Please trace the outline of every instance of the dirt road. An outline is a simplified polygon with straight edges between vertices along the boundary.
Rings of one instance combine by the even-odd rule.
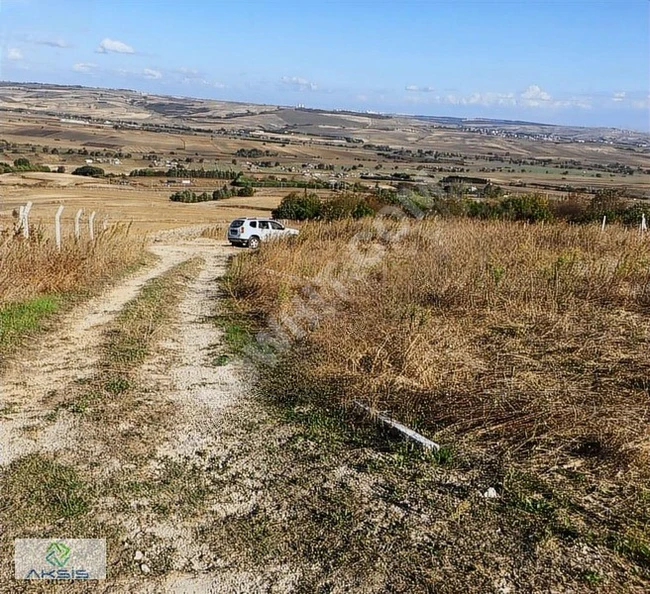
[[[119,531],[122,550],[108,552],[116,567],[109,567],[109,578],[98,591],[159,592],[203,592],[264,591],[272,583],[286,583],[286,575],[279,568],[259,576],[232,567],[211,549],[199,535],[220,517],[247,513],[255,503],[255,493],[264,472],[263,458],[254,454],[255,439],[244,442],[251,429],[265,414],[249,395],[248,375],[237,362],[214,364],[222,334],[212,319],[219,306],[218,279],[225,272],[228,256],[235,251],[221,242],[198,237],[195,229],[161,233],[151,247],[157,262],[67,315],[57,330],[44,336],[7,369],[1,380],[0,408],[3,412],[0,439],[0,469],[31,454],[51,455],[83,469],[84,475],[96,477],[97,497],[93,519]],[[187,281],[172,330],[138,372],[138,383],[152,411],[163,410],[167,419],[159,426],[140,426],[127,418],[106,431],[134,448],[147,431],[157,434],[154,452],[144,452],[126,464],[123,456],[101,440],[82,415],[54,414],[63,396],[98,373],[99,350],[107,328],[126,304],[136,297],[145,284],[180,263],[199,257],[198,273]],[[222,486],[217,497],[194,497],[209,479],[213,484],[217,473]],[[128,492],[125,485],[153,485],[146,495]],[[0,577],[11,580],[9,563],[4,559]],[[245,468],[252,458],[259,458],[255,468]],[[60,538],[76,538],[84,535],[61,533]],[[6,590],[0,584],[0,592],[16,590],[16,581]],[[89,463],[100,458],[101,465]]]

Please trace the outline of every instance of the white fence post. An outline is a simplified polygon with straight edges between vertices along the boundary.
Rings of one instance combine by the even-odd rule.
[[[606,222],[606,216],[603,216],[602,225],[601,227],[601,231],[603,231],[605,230]]]
[[[108,227],[108,216],[104,216],[103,218],[102,225],[102,230],[105,231]]]
[[[640,232],[642,233],[646,231],[647,231],[647,225],[645,213],[642,213],[642,215],[640,227]]]
[[[74,229],[75,237],[77,241],[80,239],[80,219],[83,213],[83,209],[79,209],[76,214],[75,216],[74,223]]]
[[[29,239],[29,222],[28,218],[32,205],[32,201],[27,202],[23,210],[22,221],[22,225],[23,235],[25,239]]]
[[[25,209],[24,205],[20,205],[19,208],[17,221],[15,225],[15,233],[17,234],[22,232],[23,221],[24,215],[24,209]]]
[[[60,251],[61,247],[61,215],[64,209],[64,205],[60,205],[57,210],[55,217],[55,236],[57,249]]]
[[[88,221],[89,225],[89,229],[90,239],[92,241],[94,241],[94,220],[96,215],[95,211],[93,211],[90,216]]]

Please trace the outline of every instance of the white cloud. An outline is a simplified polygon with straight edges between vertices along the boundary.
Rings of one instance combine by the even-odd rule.
[[[413,92],[424,92],[426,93],[435,92],[435,91],[434,87],[428,86],[421,87],[416,85],[407,85],[405,88],[406,91]]]
[[[181,67],[177,69],[176,68],[176,72],[181,74],[187,79],[203,78],[203,75],[197,70],[193,68]]]
[[[8,48],[7,50],[6,57],[8,60],[15,61],[21,60],[23,59],[23,55],[21,51],[19,49],[15,48]]]
[[[110,53],[133,54],[135,53],[135,50],[130,46],[123,42],[117,40],[113,40],[109,38],[104,38],[100,43],[96,50],[97,53]]]
[[[622,91],[623,92],[616,92],[613,94],[612,101],[617,102],[622,102],[625,100],[626,96],[626,92]]]
[[[152,80],[157,80],[162,78],[162,74],[160,71],[148,68],[144,68],[142,73],[144,77],[144,78]]]
[[[571,96],[559,99],[555,99],[548,93],[537,85],[530,85],[520,93],[484,92],[475,92],[467,95],[454,93],[442,94],[429,94],[421,93],[422,89],[418,87],[418,92],[411,92],[403,98],[406,102],[417,104],[435,104],[465,106],[478,105],[485,107],[515,107],[549,109],[575,108],[586,109],[593,109],[593,98],[588,96]]]
[[[537,85],[531,85],[524,91],[520,95],[523,105],[533,107],[537,107],[545,105],[549,105],[552,100],[552,98],[550,94],[544,91]]]
[[[318,89],[318,86],[314,83],[302,77],[295,77],[297,76],[290,77],[284,76],[279,80],[282,84],[287,86],[292,87],[296,90],[303,91],[313,91]]]
[[[77,63],[73,65],[72,69],[76,72],[84,73],[88,73],[92,71],[96,68],[97,68],[97,65],[93,63]]]

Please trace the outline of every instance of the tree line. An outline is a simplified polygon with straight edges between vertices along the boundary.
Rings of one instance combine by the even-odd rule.
[[[237,188],[225,185],[221,188],[217,189],[212,192],[203,192],[198,194],[190,190],[184,190],[176,192],[170,196],[170,200],[175,202],[194,203],[209,201],[213,201],[236,196],[241,197],[248,197],[253,196],[255,192],[254,188],[248,186]]]
[[[221,170],[215,169],[211,170],[199,169],[187,169],[179,167],[169,169],[166,171],[157,170],[150,168],[132,170],[129,174],[130,177],[178,177],[234,180],[240,174],[231,170]]]

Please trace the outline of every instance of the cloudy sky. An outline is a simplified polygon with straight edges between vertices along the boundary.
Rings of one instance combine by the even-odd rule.
[[[156,93],[312,107],[339,108],[417,114],[516,119],[565,124],[620,127],[650,132],[650,41],[648,0],[487,0],[319,1],[129,0],[0,0],[0,79],[136,89]]]

